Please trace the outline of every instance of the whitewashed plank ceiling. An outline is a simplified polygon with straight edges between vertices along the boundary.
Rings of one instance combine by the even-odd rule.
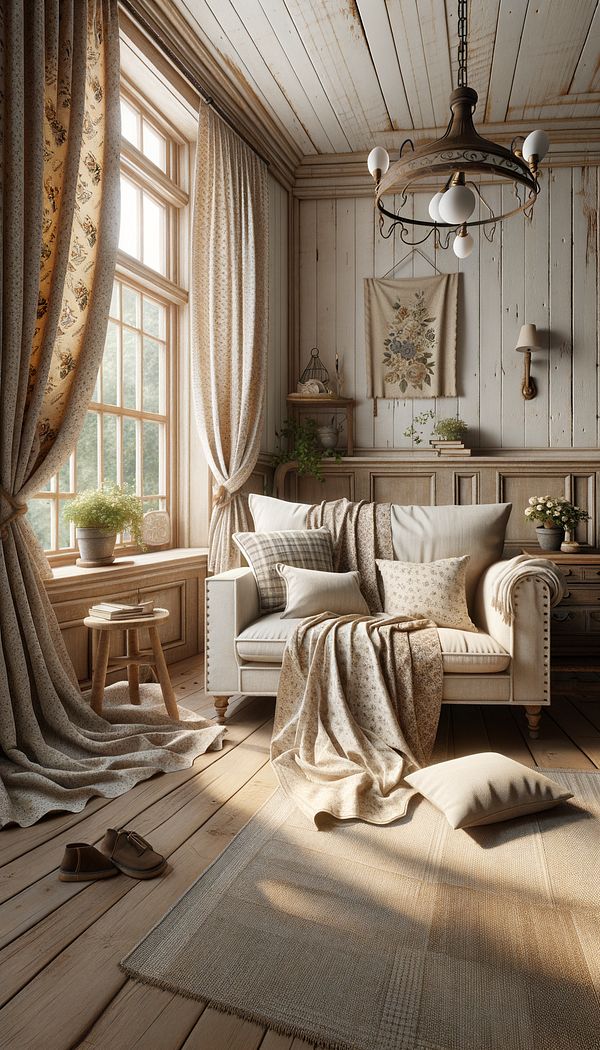
[[[365,151],[375,142],[394,146],[404,133],[446,127],[449,91],[456,82],[456,0],[175,0],[173,4],[254,107],[267,111],[296,156]],[[551,128],[554,121],[600,118],[600,0],[470,0],[469,82],[480,94],[476,120],[481,128],[488,124],[528,122]]]

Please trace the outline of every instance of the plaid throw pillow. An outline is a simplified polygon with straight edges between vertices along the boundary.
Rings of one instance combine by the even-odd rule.
[[[280,563],[297,567],[330,572],[334,571],[333,562],[333,548],[331,535],[327,527],[312,530],[286,531],[267,533],[235,533],[233,539],[251,568],[256,580],[262,611],[273,611],[285,607],[285,582],[277,572],[276,565]]]

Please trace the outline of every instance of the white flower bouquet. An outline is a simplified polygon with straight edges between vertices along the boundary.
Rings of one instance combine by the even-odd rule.
[[[524,512],[526,518],[540,523],[546,528],[560,529],[571,532],[575,529],[578,523],[589,519],[589,514],[578,506],[571,503],[563,496],[532,496],[529,500],[529,505]]]

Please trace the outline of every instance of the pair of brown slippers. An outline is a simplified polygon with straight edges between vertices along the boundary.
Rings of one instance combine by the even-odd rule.
[[[108,828],[99,849],[89,844],[83,843],[67,844],[59,871],[59,880],[68,882],[93,881],[111,877],[121,872],[133,878],[146,879],[157,877],[163,873],[167,865],[166,859],[154,850],[150,844],[134,831],[118,830]]]

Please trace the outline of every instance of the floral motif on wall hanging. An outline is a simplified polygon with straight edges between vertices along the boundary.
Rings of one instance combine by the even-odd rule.
[[[365,299],[367,396],[375,399],[382,398],[422,398],[456,396],[456,333],[459,274],[450,274],[427,278],[413,278],[401,280],[365,278]]]

